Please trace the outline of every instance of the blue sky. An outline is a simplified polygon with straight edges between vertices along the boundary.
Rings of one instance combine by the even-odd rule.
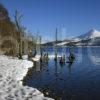
[[[13,18],[13,17],[15,10],[18,10],[23,16],[22,22],[25,27],[27,27],[28,30],[34,34],[35,33],[38,31],[40,35],[42,35],[44,41],[48,41],[49,40],[54,39],[54,37],[55,29],[58,28],[59,34],[59,38],[62,39],[68,38],[75,37],[81,34],[83,34],[90,30],[92,28],[94,28],[100,31],[100,0],[0,0],[1,3],[7,8],[9,12],[11,17]]]

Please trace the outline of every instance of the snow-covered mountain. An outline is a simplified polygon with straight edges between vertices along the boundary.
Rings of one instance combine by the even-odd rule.
[[[84,40],[91,39],[95,38],[100,37],[100,32],[95,29],[91,29],[90,31],[85,34],[81,35],[74,39],[77,40]]]
[[[91,30],[84,34],[79,36],[76,38],[74,38],[74,43],[72,44],[77,45],[89,45],[96,46],[100,46],[100,32],[95,29],[91,29]]]
[[[61,41],[60,41],[56,44],[59,46],[68,45],[66,46],[70,45],[68,46],[74,45],[72,46],[76,45],[74,46],[81,46],[79,45],[86,46],[90,45],[93,46],[100,46],[100,32],[95,29],[92,29],[86,33],[79,36],[70,40],[66,40],[68,39]],[[52,42],[51,41],[51,43],[52,43]]]

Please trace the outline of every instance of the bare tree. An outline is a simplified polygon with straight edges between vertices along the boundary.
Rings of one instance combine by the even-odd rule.
[[[58,30],[56,28],[55,37],[55,61],[57,61],[57,52],[58,54],[57,49],[57,44],[58,38],[57,40],[58,36]]]
[[[42,38],[43,37],[39,36],[39,40],[40,50],[41,59],[42,57],[42,44],[41,46],[42,42]]]
[[[23,29],[21,25],[21,21],[22,15],[21,16],[17,10],[16,9],[14,17],[15,21],[16,28],[18,33],[18,37],[19,49],[19,58],[22,58],[22,37],[23,33],[22,35],[22,29]]]

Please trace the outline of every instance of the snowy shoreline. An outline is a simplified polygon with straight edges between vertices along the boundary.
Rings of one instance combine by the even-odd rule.
[[[22,83],[23,78],[27,73],[29,68],[33,67],[33,63],[31,61],[23,60],[19,60],[16,58],[9,57],[2,55],[0,55],[0,100],[52,100],[54,99],[44,97],[44,95],[39,91],[37,89],[26,86],[23,86]]]

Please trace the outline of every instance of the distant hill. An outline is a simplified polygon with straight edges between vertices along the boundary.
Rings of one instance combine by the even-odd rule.
[[[48,42],[41,45],[45,46],[54,46],[56,42],[56,41],[52,41],[50,42]],[[57,45],[58,44],[62,42],[63,41],[57,41]]]
[[[70,40],[66,40],[68,39],[62,41],[58,41],[57,45],[60,46],[100,46],[100,32],[95,29],[92,29],[86,33],[75,38]],[[49,42],[44,45],[49,45],[47,46],[51,45],[49,44],[54,45],[55,42],[53,41],[54,42]]]

